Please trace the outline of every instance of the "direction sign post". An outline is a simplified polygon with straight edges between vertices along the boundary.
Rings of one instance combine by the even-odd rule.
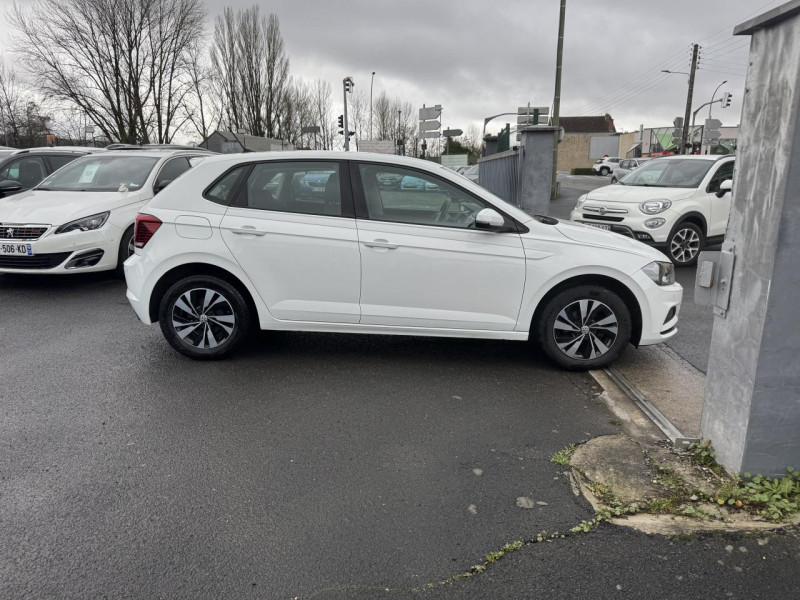
[[[439,130],[441,126],[440,122],[437,120],[433,120],[429,121],[420,121],[419,126],[419,131],[421,132],[428,131]]]
[[[459,129],[447,129],[442,132],[443,137],[457,137],[463,134],[463,130]]]

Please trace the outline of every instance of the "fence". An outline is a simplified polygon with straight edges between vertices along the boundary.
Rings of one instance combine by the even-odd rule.
[[[479,184],[489,191],[504,200],[516,206],[520,206],[520,184],[521,150],[509,150],[490,155],[479,160]]]

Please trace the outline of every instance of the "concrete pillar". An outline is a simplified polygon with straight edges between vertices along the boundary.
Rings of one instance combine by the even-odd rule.
[[[520,207],[530,214],[548,215],[549,211],[553,158],[553,140],[557,128],[549,126],[531,126],[518,129],[521,134],[520,149],[519,193]]]
[[[734,245],[735,264],[731,283],[730,305],[726,316],[715,316],[706,392],[701,427],[702,436],[714,443],[718,461],[732,471],[781,475],[788,466],[800,467],[800,116],[800,0],[793,0],[735,28],[734,35],[752,35],[738,155],[734,176],[732,205],[726,239]]]

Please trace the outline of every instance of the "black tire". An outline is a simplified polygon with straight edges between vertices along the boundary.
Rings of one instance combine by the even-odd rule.
[[[667,255],[676,267],[691,266],[696,265],[700,251],[704,248],[706,243],[705,236],[701,228],[695,224],[690,222],[683,222],[676,225],[671,232],[667,240]]]
[[[159,322],[164,337],[179,352],[195,360],[213,360],[227,357],[237,349],[247,336],[252,315],[249,306],[239,291],[227,281],[211,276],[198,275],[187,277],[173,284],[162,298],[159,309]]]
[[[585,370],[602,368],[614,361],[630,342],[632,329],[630,311],[624,302],[615,292],[598,285],[580,285],[562,291],[549,300],[541,312],[538,322],[534,324],[536,341],[550,359],[567,370]]]
[[[601,167],[599,171],[601,176],[606,176],[610,173],[610,169],[607,167]]]
[[[117,265],[115,271],[120,278],[124,278],[124,266],[123,264],[132,253],[132,243],[134,231],[134,227],[132,225],[123,233],[118,250]]]

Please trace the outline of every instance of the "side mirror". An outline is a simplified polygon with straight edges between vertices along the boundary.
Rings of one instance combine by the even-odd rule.
[[[722,198],[724,195],[732,190],[732,179],[727,179],[722,181],[717,192],[716,193],[717,197]]]
[[[171,180],[161,180],[163,181],[158,181],[154,186],[154,194],[156,194],[163,190],[166,187],[173,181]]]
[[[20,182],[12,180],[4,180],[0,182],[0,193],[8,193],[19,192],[24,188]]]
[[[489,208],[484,208],[476,214],[475,225],[476,229],[487,230],[497,230],[502,229],[505,225],[505,219],[496,210]]]

